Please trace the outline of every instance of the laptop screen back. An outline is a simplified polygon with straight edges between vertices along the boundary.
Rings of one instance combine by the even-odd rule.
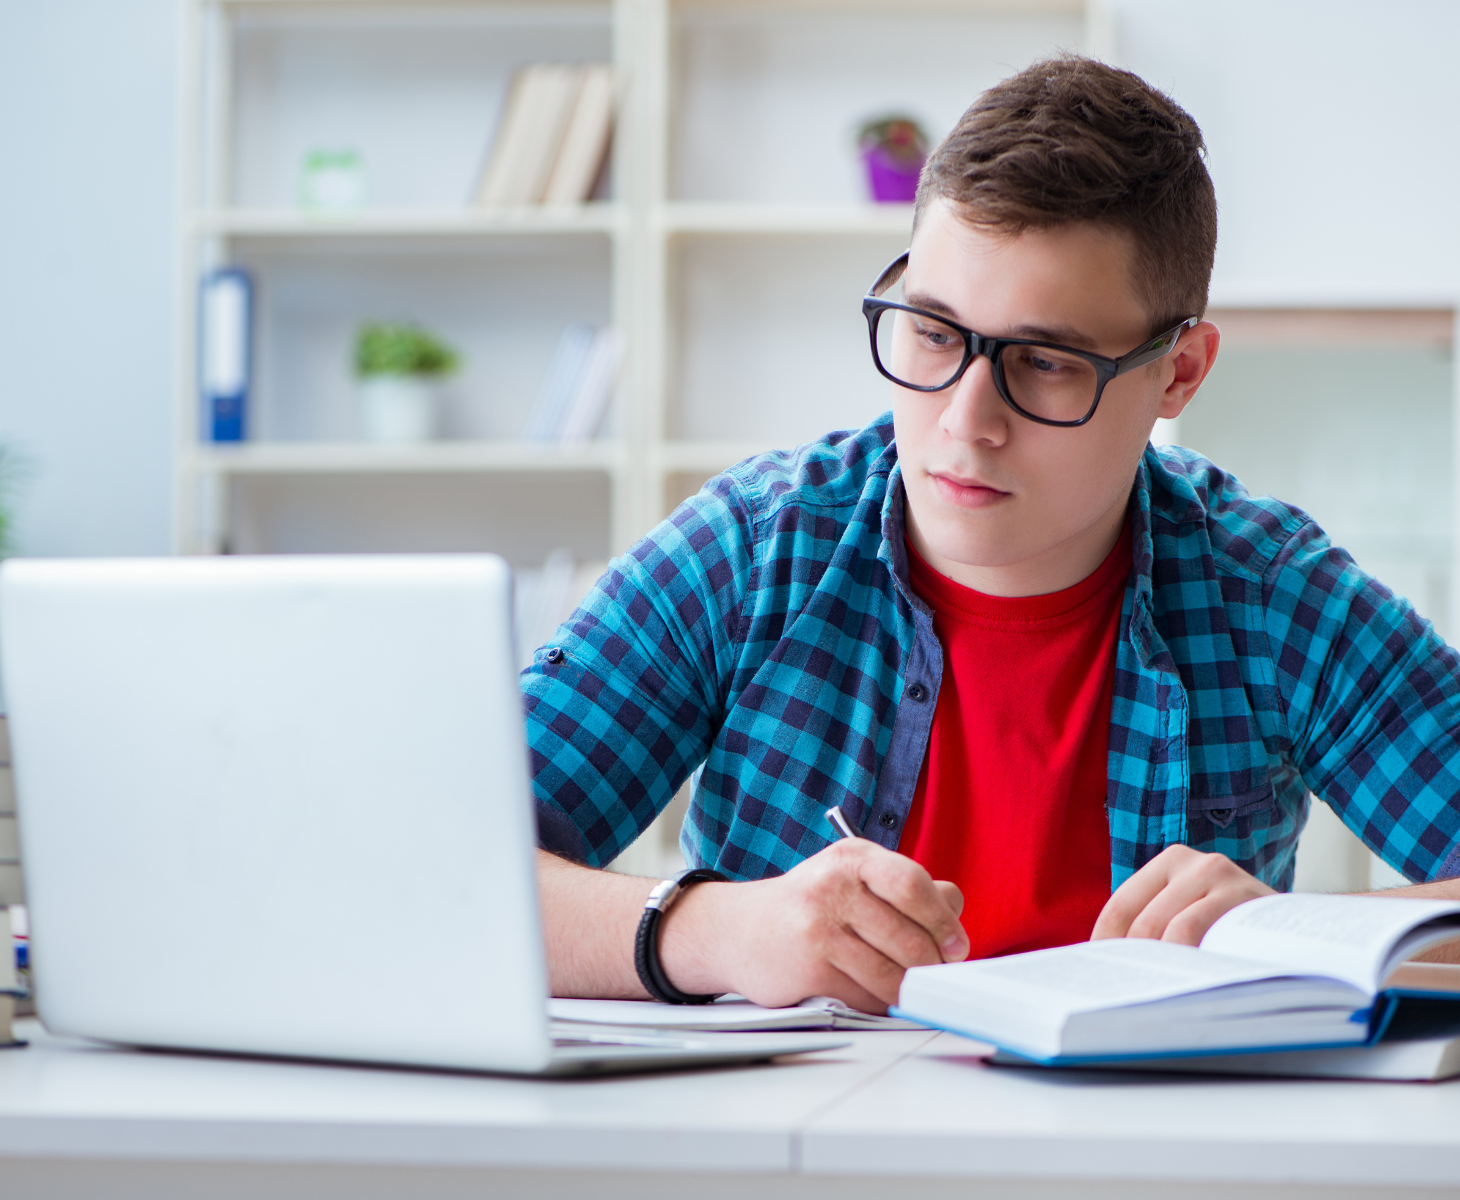
[[[499,558],[468,555],[9,561],[0,572],[0,645],[11,724],[39,1011],[50,1029],[122,1043],[532,1071],[548,1060],[547,985],[536,897],[533,820],[511,634],[509,573]]]

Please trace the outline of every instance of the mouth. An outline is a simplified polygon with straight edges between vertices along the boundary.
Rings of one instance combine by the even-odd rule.
[[[978,509],[990,507],[1010,498],[1012,493],[994,487],[975,478],[965,478],[955,474],[929,471],[928,475],[939,497],[949,504],[966,509]]]

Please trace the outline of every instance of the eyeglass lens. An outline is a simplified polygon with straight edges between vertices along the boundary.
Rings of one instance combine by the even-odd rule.
[[[1083,358],[1043,346],[1006,345],[999,360],[1009,398],[1026,413],[1052,421],[1079,421],[1090,409],[1096,397],[1098,377],[1094,366]],[[963,363],[964,341],[961,332],[931,317],[898,309],[884,309],[876,314],[876,349],[881,365],[896,381],[916,388],[935,389],[949,385]]]

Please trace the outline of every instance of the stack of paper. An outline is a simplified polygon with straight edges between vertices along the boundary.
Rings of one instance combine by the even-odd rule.
[[[613,74],[609,64],[534,64],[519,71],[511,84],[489,156],[474,192],[475,203],[484,206],[581,203],[591,196],[606,159],[613,119]]]
[[[793,1007],[765,1008],[732,993],[706,1005],[673,1006],[653,1001],[637,1001],[554,998],[549,1001],[549,1015],[555,1022],[576,1025],[604,1025],[667,1028],[679,1030],[732,1032],[777,1030],[842,1029],[846,1030],[915,1029],[927,1027],[905,1019],[860,1012],[831,997],[812,997]]]

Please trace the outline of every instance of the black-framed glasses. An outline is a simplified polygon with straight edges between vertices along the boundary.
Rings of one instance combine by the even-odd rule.
[[[861,304],[868,323],[873,358],[879,372],[894,383],[916,391],[937,392],[955,385],[978,356],[987,357],[1001,399],[1022,416],[1048,426],[1080,426],[1092,419],[1107,383],[1115,377],[1163,357],[1174,347],[1181,333],[1199,320],[1193,316],[1117,358],[1040,340],[986,337],[931,312],[885,297],[900,283],[909,260],[906,251],[884,270]]]

